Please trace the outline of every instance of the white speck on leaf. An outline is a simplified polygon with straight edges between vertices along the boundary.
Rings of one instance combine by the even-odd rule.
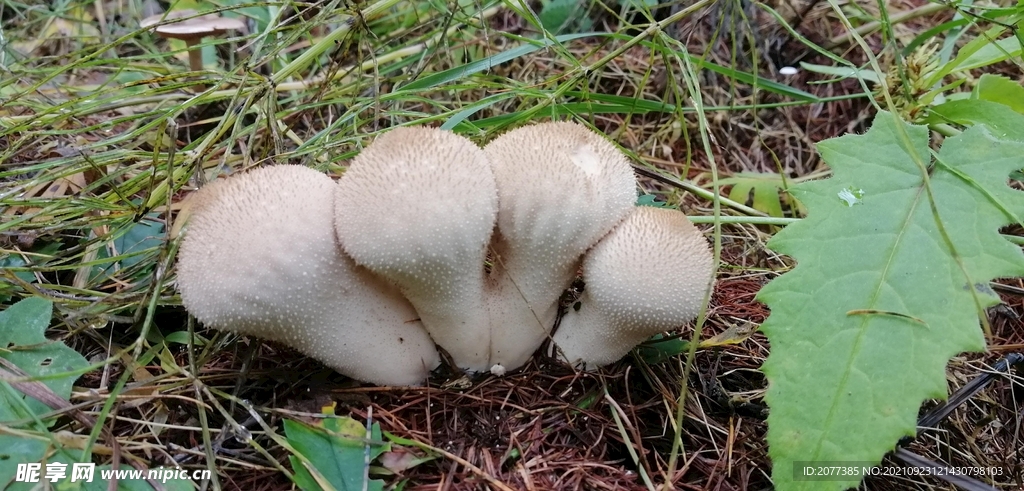
[[[856,189],[849,187],[841,190],[838,194],[839,199],[843,201],[847,206],[851,207],[857,204],[861,204],[864,193],[863,189]]]

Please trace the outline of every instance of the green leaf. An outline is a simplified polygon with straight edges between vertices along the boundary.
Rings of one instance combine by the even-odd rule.
[[[1018,83],[1006,77],[990,74],[983,74],[980,78],[974,90],[974,94],[977,99],[1003,104],[1010,107],[1013,110],[1024,115],[1024,88]]]
[[[157,214],[150,214],[139,222],[133,223],[121,232],[117,232],[110,243],[114,256],[112,257],[107,247],[99,248],[97,256],[97,260],[110,259],[112,261],[93,267],[93,279],[105,274],[109,276],[114,274],[115,268],[126,269],[142,262],[154,254],[158,254],[163,243],[164,229],[164,224],[157,219]]]
[[[39,462],[44,456],[48,447],[47,442],[13,435],[0,435],[0,482],[5,484],[13,481],[17,474],[17,468],[19,463]],[[24,489],[31,489],[32,485],[25,483],[20,487]],[[18,485],[12,485],[4,489],[17,489]]]
[[[159,219],[157,214],[150,214],[144,219],[130,227],[127,232],[113,240],[113,245],[118,254],[126,257],[120,261],[122,268],[127,268],[138,263],[147,257],[141,252],[151,249],[158,249],[162,244],[164,225]]]
[[[773,480],[778,490],[839,490],[858,485],[859,477],[844,481],[806,481],[795,479],[796,462],[857,461],[878,463],[902,436],[915,434],[917,413],[924,399],[946,397],[945,364],[960,351],[983,351],[985,344],[978,320],[984,309],[998,301],[986,284],[995,277],[1024,276],[1024,253],[999,235],[1000,228],[1024,217],[1024,194],[1006,186],[1009,173],[1024,166],[1024,144],[992,136],[984,127],[972,127],[956,137],[947,138],[931,167],[930,184],[939,221],[933,214],[918,161],[929,166],[928,128],[908,124],[882,111],[867,134],[845,136],[820,143],[817,148],[834,173],[833,178],[796,185],[791,190],[809,209],[807,218],[782,230],[768,244],[773,250],[794,257],[798,266],[764,287],[757,297],[773,310],[761,329],[771,341],[771,354],[762,368],[770,383],[766,398],[770,408],[768,439],[773,466]],[[852,205],[840,195],[851,189],[863,192]]]
[[[966,99],[946,102],[931,109],[928,121],[948,121],[967,126],[984,125],[999,138],[1010,139],[1018,141],[1024,141],[1024,116],[1005,105],[999,103],[975,99]]]
[[[0,257],[0,270],[7,270],[10,268],[23,268],[29,266],[23,257],[15,255],[9,255],[4,257]],[[10,281],[0,281],[0,302],[4,303],[9,302],[13,294],[22,290],[21,288]],[[13,274],[19,279],[27,283],[34,283],[36,279],[34,274],[28,271],[14,271]]]
[[[72,385],[79,375],[72,373],[88,366],[86,359],[63,343],[48,341],[44,334],[52,318],[52,301],[37,297],[29,297],[18,302],[0,313],[0,357],[13,364],[64,399],[69,399]],[[12,434],[0,436],[0,483],[11,482],[16,475],[18,463],[53,461],[74,462],[74,458],[61,450],[52,456],[53,445],[44,439],[38,439]],[[50,407],[3,382],[0,388],[0,425],[11,426],[14,421],[24,421],[52,411]],[[37,485],[22,483],[8,489],[31,489]],[[47,431],[32,423],[23,426],[24,430]]]
[[[29,375],[35,377],[59,396],[66,399],[70,396],[72,385],[79,375],[72,373],[89,365],[86,359],[69,347],[61,343],[47,340],[44,333],[49,325],[52,313],[52,302],[38,297],[31,297],[22,300],[0,313],[0,357],[12,363]],[[28,418],[30,414],[25,414],[25,408],[38,415],[52,410],[40,401],[23,395],[18,390],[0,391],[0,423]]]
[[[591,26],[590,18],[585,15],[585,10],[578,0],[553,0],[545,2],[538,16],[544,29],[553,33],[559,33],[570,29],[575,31],[588,30]]]
[[[688,341],[675,337],[665,339],[665,335],[659,334],[641,344],[636,349],[637,355],[646,362],[650,364],[660,364],[665,362],[673,357],[687,352],[689,345]]]
[[[658,201],[656,195],[652,194],[645,194],[638,197],[636,201],[636,206],[646,206],[660,208],[670,208],[669,204],[663,201]]]
[[[389,449],[389,445],[382,441],[379,425],[374,424],[371,431],[371,442],[366,441],[366,430],[360,422],[348,417],[328,417],[318,422],[316,426],[292,420],[284,420],[285,435],[298,456],[291,456],[290,460],[295,473],[295,483],[303,490],[316,490],[323,489],[318,480],[304,465],[303,460],[310,463],[324,480],[337,491],[362,491],[364,487],[365,453],[368,444],[372,461]],[[381,491],[383,487],[383,480],[369,480],[367,490],[374,491]]]
[[[994,42],[990,42],[981,47],[966,57],[956,66],[955,71],[964,71],[983,67],[1007,60],[1007,59],[1020,56],[1022,49],[1021,41],[1015,37],[1007,37]]]
[[[759,211],[764,212],[774,217],[782,217],[783,213],[781,197],[779,193],[785,189],[785,183],[779,174],[746,172],[740,172],[729,178],[719,180],[720,185],[730,185],[729,199],[741,203],[746,203],[753,190],[753,197],[752,206]]]
[[[26,283],[36,283],[36,276],[31,271],[32,267],[37,268],[46,265],[61,248],[63,244],[59,242],[53,242],[32,251],[31,257],[34,258],[32,262],[27,262],[24,256],[12,254],[0,257],[0,270],[20,268],[29,269],[28,271],[13,271],[14,276]],[[5,281],[0,283],[0,302],[6,303],[10,301],[12,293],[22,290],[12,282]]]
[[[677,356],[684,354],[689,350],[690,343],[685,340],[678,337],[671,337],[667,339],[664,334],[655,334],[654,336],[638,345],[636,351],[638,357],[645,362],[652,365],[658,365],[666,362]]]

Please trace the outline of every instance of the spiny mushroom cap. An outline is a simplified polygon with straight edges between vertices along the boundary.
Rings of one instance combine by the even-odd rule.
[[[583,264],[585,287],[579,311],[569,309],[553,339],[573,365],[582,360],[588,366],[612,363],[620,358],[636,345],[655,334],[680,327],[698,314],[712,278],[713,258],[706,240],[697,228],[679,211],[649,207],[636,207],[628,218],[586,254]]]
[[[601,136],[583,126],[569,122],[552,122],[518,128],[497,138],[483,149],[492,162],[499,195],[498,230],[492,245],[500,260],[492,268],[489,305],[492,321],[492,359],[508,369],[522,364],[546,337],[555,320],[559,296],[573,281],[582,254],[626,217],[634,205],[636,193],[635,177],[628,161],[616,147]]]
[[[343,248],[358,263],[396,284],[417,310],[424,325],[435,341],[449,352],[458,366],[478,371],[488,369],[489,330],[486,310],[483,303],[484,263],[487,247],[497,212],[497,197],[493,177],[486,156],[474,143],[451,132],[425,127],[401,127],[383,134],[357,156],[339,182],[336,198],[336,229]]]
[[[575,260],[627,216],[636,199],[636,181],[631,166],[625,157],[615,146],[598,134],[578,124],[570,122],[551,122],[518,128],[499,137],[483,148],[491,162],[499,197],[498,228],[503,239],[518,249],[527,247],[543,261],[556,264]]]
[[[144,18],[140,23],[140,27],[149,28],[162,22],[166,22],[178,19],[186,19],[181,21],[157,26],[155,32],[167,38],[188,39],[197,39],[207,35],[211,35],[233,30],[242,30],[246,28],[245,23],[238,19],[223,17],[217,14],[209,14],[198,16],[196,10],[184,9]]]
[[[440,362],[432,341],[416,319],[418,315],[393,287],[381,282],[342,254],[333,233],[333,203],[335,184],[329,177],[302,166],[281,165],[258,169],[209,184],[193,195],[192,215],[178,257],[178,285],[184,305],[198,320],[211,327],[282,342],[326,363],[347,376],[377,384],[420,385]]]

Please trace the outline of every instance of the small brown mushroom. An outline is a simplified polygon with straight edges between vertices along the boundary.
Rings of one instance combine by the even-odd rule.
[[[244,22],[238,19],[223,17],[217,14],[208,14],[199,16],[195,10],[183,9],[145,18],[140,23],[140,27],[145,28],[155,27],[154,30],[159,37],[179,39],[185,42],[188,50],[191,71],[201,71],[203,67],[201,49],[195,47],[203,37],[220,34],[232,30],[243,30],[247,27]],[[181,21],[168,23],[181,18]]]

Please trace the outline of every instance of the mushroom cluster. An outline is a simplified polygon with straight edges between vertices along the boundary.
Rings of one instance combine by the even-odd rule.
[[[589,368],[614,362],[645,338],[683,325],[697,314],[712,278],[712,257],[705,239],[680,211],[634,206],[636,183],[629,161],[610,143],[581,125],[554,121],[508,131],[483,148],[453,133],[421,126],[392,129],[361,152],[338,182],[305,167],[284,165],[261,168],[208,185],[193,195],[192,214],[178,260],[178,285],[185,308],[208,326],[285,343],[356,379],[387,385],[415,385],[423,382],[440,361],[435,344],[446,351],[459,369],[501,375],[524,364],[544,341],[551,338],[561,357],[572,365]],[[566,312],[553,336],[561,298],[581,268],[586,286],[577,304]]]

